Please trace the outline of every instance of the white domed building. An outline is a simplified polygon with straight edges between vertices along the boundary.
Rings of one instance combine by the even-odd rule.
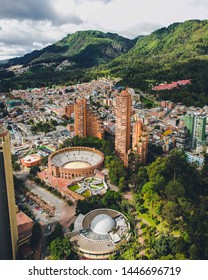
[[[74,226],[74,231],[70,240],[72,245],[72,249],[78,254],[82,257],[89,259],[108,259],[110,255],[115,254],[119,252],[119,248],[121,244],[125,244],[130,238],[130,226],[128,221],[126,217],[121,213],[115,210],[109,209],[97,209],[92,211],[85,215],[80,214],[75,221]]]

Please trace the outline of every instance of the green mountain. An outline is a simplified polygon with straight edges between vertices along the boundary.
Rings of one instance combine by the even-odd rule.
[[[22,57],[9,60],[5,66],[21,64],[26,65],[36,65],[42,63],[60,63],[65,60],[67,60],[74,65],[85,68],[106,63],[128,51],[135,43],[133,40],[127,39],[116,34],[110,33],[105,33],[98,31],[93,31],[79,31],[67,36],[58,42],[43,49],[38,51],[34,51]]]
[[[105,33],[98,31],[80,31],[67,36],[58,42],[39,51],[35,51],[20,58],[11,59],[5,65],[5,61],[0,64],[2,67],[0,71],[0,91],[7,91],[8,89],[46,86],[50,86],[60,84],[70,85],[78,82],[84,82],[97,77],[109,74],[122,79],[121,85],[130,86],[144,90],[149,90],[151,84],[155,84],[163,81],[169,82],[181,79],[191,79],[192,83],[187,92],[183,93],[183,98],[177,93],[177,97],[168,93],[163,94],[163,98],[169,98],[174,101],[180,101],[180,98],[187,105],[194,105],[194,101],[199,107],[208,102],[208,20],[191,20],[181,23],[175,23],[166,28],[162,28],[146,36],[139,36],[132,40],[124,38],[116,34],[109,33]],[[23,74],[19,75],[8,69],[8,66],[16,65],[21,64],[25,69]]]
[[[199,68],[196,74],[194,69],[198,64],[203,65],[202,71],[208,63],[208,20],[201,21],[197,20],[191,20],[183,23],[175,23],[166,28],[159,29],[149,35],[139,39],[133,48],[130,49],[128,53],[124,54],[110,62],[107,66],[111,73],[118,74],[126,81],[131,81],[134,86],[136,83],[135,79],[146,80],[171,80],[179,78],[194,78],[198,75],[202,74]]]

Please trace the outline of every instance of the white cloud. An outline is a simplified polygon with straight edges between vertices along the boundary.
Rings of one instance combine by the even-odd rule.
[[[43,0],[0,0],[0,59],[5,55],[18,56],[28,52],[59,40],[68,34],[80,30],[96,29],[106,32],[114,32],[126,37],[133,38],[139,35],[146,35],[157,29],[168,25],[175,22],[181,22],[190,19],[206,19],[208,14],[208,0],[140,0]]]

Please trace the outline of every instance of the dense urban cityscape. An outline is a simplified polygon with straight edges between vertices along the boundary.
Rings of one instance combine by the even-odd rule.
[[[206,252],[202,248],[206,232],[191,232],[195,215],[201,220],[204,215],[201,208],[206,208],[208,149],[207,132],[208,106],[201,107],[187,106],[167,100],[158,101],[157,95],[151,95],[138,89],[117,86],[117,80],[108,78],[99,78],[89,82],[66,86],[43,87],[24,90],[11,90],[8,94],[0,93],[0,139],[1,189],[1,213],[6,213],[2,219],[0,259],[195,259],[206,258]],[[162,90],[190,84],[192,80],[179,80],[171,84],[159,85],[151,90]],[[193,203],[194,199],[201,207],[200,213]],[[205,227],[202,222],[199,227]]]

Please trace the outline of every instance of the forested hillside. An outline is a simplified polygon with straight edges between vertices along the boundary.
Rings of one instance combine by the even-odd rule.
[[[116,34],[109,33],[105,33],[98,31],[80,31],[67,36],[58,42],[39,51],[35,51],[23,57],[9,60],[7,64],[3,63],[0,73],[0,85],[1,91],[7,91],[14,88],[21,88],[45,86],[50,86],[60,84],[70,85],[79,82],[84,82],[102,76],[120,77],[122,80],[120,84],[137,88],[145,91],[149,91],[153,85],[163,82],[169,82],[184,79],[191,79],[192,83],[186,90],[185,95],[180,92],[159,93],[159,99],[170,99],[174,101],[181,101],[186,105],[192,105],[203,106],[208,103],[208,21],[191,20],[183,23],[175,23],[166,28],[162,28],[146,36],[139,36],[133,40],[126,39]],[[13,71],[7,66],[20,64],[24,67],[29,67],[20,75],[14,75]],[[62,65],[63,61],[67,62]]]

